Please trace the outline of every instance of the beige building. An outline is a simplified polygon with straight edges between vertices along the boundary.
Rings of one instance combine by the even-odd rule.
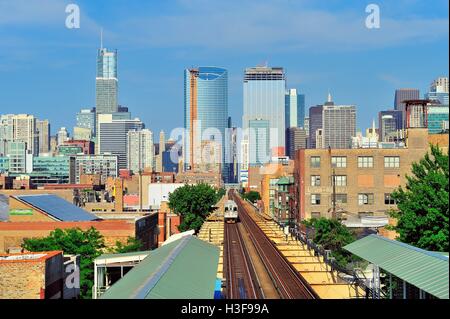
[[[337,216],[349,220],[359,220],[367,216],[380,216],[387,217],[386,212],[397,206],[390,194],[401,185],[406,185],[406,175],[411,173],[412,163],[420,160],[429,149],[429,143],[438,144],[448,152],[448,137],[434,136],[428,136],[427,129],[417,129],[408,130],[406,147],[400,148],[352,149],[310,149],[300,150],[296,153],[294,174],[295,178],[295,205],[291,208],[294,218],[298,221],[315,217],[325,217],[329,218],[333,216],[333,190],[332,177],[334,172],[335,180],[336,208]]]

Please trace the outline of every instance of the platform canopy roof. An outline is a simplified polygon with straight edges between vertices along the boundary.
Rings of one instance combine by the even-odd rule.
[[[214,295],[219,257],[219,248],[203,241],[194,236],[189,235],[150,252],[148,256],[111,287],[102,295],[100,299],[212,299]]]
[[[369,235],[342,248],[376,265],[395,276],[438,298],[445,299],[449,299],[449,258],[448,253],[434,252],[427,251],[398,241],[392,240],[376,235]]]

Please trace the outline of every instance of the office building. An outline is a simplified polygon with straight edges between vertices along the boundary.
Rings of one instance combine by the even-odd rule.
[[[405,105],[404,101],[409,100],[416,100],[420,99],[420,93],[418,89],[411,89],[406,88],[402,89],[395,90],[394,109],[398,110],[402,112],[402,129],[407,127],[406,126],[406,114]]]
[[[48,120],[36,120],[36,128],[38,136],[39,152],[39,154],[45,154],[49,152],[50,150],[50,124]]]
[[[326,148],[330,147],[334,149],[343,149],[351,147],[351,138],[356,135],[356,107],[352,105],[323,105],[323,129],[324,147]]]
[[[398,135],[397,132],[402,129],[403,113],[399,110],[385,110],[387,111],[382,111],[378,113],[379,133],[379,137],[381,142],[393,141],[394,137]]]
[[[96,134],[96,110],[97,109],[94,108],[90,109],[83,109],[78,112],[76,116],[76,128],[85,129],[86,131],[86,129],[90,130],[90,133],[91,137],[95,136]],[[74,130],[74,138],[79,140],[79,136],[75,137],[75,127]]]
[[[23,114],[10,114],[6,115],[1,115],[0,120],[0,139],[3,141],[0,144],[0,151],[2,151],[4,155],[8,154],[9,142],[24,142],[27,150],[33,155],[37,156],[39,152],[39,138],[36,123],[36,119],[33,115]]]
[[[248,142],[249,146],[249,166],[259,166],[264,164],[270,162],[271,157],[270,140],[270,121],[261,119],[249,120],[249,138]]]
[[[8,153],[9,160],[9,173],[28,173],[32,171],[32,160],[33,156],[30,151],[27,150],[27,143],[20,141],[16,142],[9,142],[9,155]]]
[[[309,112],[309,143],[308,147],[311,148],[318,148],[317,145],[316,141],[317,131],[318,129],[322,129],[323,123],[323,105],[316,105],[318,106],[314,106],[310,107]]]
[[[244,101],[243,120],[242,124],[244,131],[250,127],[250,121],[258,120],[267,121],[270,134],[266,137],[269,141],[269,158],[271,153],[278,155],[285,155],[285,128],[286,122],[285,118],[286,86],[286,81],[284,69],[280,67],[276,67],[259,66],[245,69],[243,88],[243,97]],[[256,150],[256,146],[252,145],[250,139],[250,152]],[[249,155],[255,157],[255,153]],[[267,144],[265,140],[263,144]]]
[[[127,148],[127,168],[136,174],[145,169],[153,170],[153,160],[154,152],[153,137],[153,133],[147,129],[143,129],[139,131],[135,130],[131,130],[127,132],[128,137]]]
[[[96,112],[99,114],[118,112],[118,89],[117,60],[117,50],[112,51],[108,51],[108,49],[102,47],[98,50],[97,63],[96,86]]]
[[[293,127],[297,127],[304,128],[305,112],[305,95],[298,93],[296,89],[289,89],[286,94],[285,99],[285,125],[286,129]]]
[[[225,131],[228,123],[228,73],[226,69],[215,67],[197,67],[199,68],[186,69],[184,73],[184,125],[187,131],[187,135],[184,139],[183,152],[184,165],[186,170],[198,170],[204,164],[208,165],[213,163],[203,163],[202,155],[205,153],[202,148],[204,146],[210,147],[212,143],[205,143],[209,141],[214,143],[214,147],[220,147],[220,151],[221,155],[220,164],[223,164]],[[226,175],[226,169],[222,166]]]
[[[287,155],[292,159],[293,159],[295,155],[295,151],[299,149],[305,149],[307,146],[307,140],[306,131],[304,128],[296,127],[291,127],[287,129],[287,134],[286,138],[287,144]]]
[[[443,105],[449,105],[449,81],[448,77],[440,77],[433,81],[431,85],[430,86],[430,92],[426,93],[424,98],[427,100],[433,101],[435,104],[437,100],[438,102]]]
[[[49,184],[74,184],[76,180],[75,175],[75,158],[68,156],[41,156],[33,158],[33,171],[29,174],[31,183],[33,186],[40,187]]]
[[[139,131],[144,128],[144,123],[137,118],[133,120],[114,120],[112,114],[98,114],[98,126],[97,137],[99,154],[109,153],[118,156],[118,163],[119,169],[127,169],[127,142],[128,140],[127,135],[129,131],[134,130]]]
[[[427,120],[428,126],[428,130],[430,134],[435,134],[448,132],[449,128],[449,105],[429,105],[427,110],[428,122]]]
[[[119,170],[118,163],[118,156],[109,154],[102,154],[100,155],[79,155],[75,156],[75,179],[77,184],[79,184],[81,175],[99,175],[100,179],[103,184],[105,183],[108,177],[115,178],[119,176],[118,174]]]
[[[61,127],[59,131],[57,133],[57,144],[58,146],[63,144],[69,141],[69,134],[66,128],[65,127]]]

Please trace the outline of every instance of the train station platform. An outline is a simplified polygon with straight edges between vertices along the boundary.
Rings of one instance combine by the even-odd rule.
[[[360,288],[357,292],[355,286],[349,284],[338,276],[337,271],[331,271],[330,267],[324,262],[323,257],[315,256],[314,251],[309,249],[301,242],[285,235],[277,224],[266,216],[262,216],[257,213],[253,206],[246,202],[245,204],[248,208],[251,217],[256,221],[258,225],[272,241],[285,258],[289,260],[296,269],[311,286],[321,299],[347,299],[360,298],[364,293]]]

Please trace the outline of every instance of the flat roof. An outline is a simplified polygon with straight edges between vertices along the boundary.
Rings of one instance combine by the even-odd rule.
[[[449,260],[448,253],[430,252],[398,241],[392,240],[376,235],[369,235],[342,248],[378,266],[388,272],[401,279],[438,298],[445,299],[449,299]]]
[[[105,299],[213,299],[219,259],[219,248],[203,241],[193,236],[187,236],[150,252],[148,256],[105,292],[100,298]]]
[[[15,198],[22,202],[23,202],[61,221],[91,221],[99,219],[97,216],[88,212],[77,206],[72,204],[65,200],[55,195],[44,194],[42,195],[24,195],[12,196]]]

